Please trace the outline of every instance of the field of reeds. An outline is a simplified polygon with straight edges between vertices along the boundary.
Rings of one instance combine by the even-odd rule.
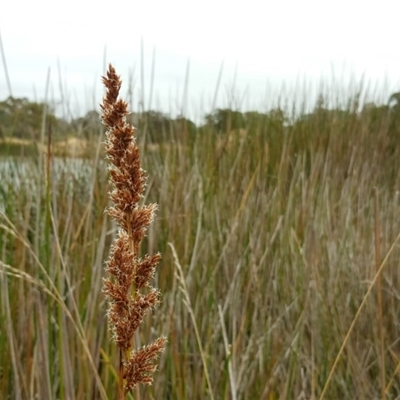
[[[142,164],[149,177],[144,202],[156,202],[160,207],[140,250],[144,254],[163,253],[153,284],[162,292],[162,304],[146,319],[135,342],[145,344],[164,334],[168,341],[152,386],[140,388],[142,399],[268,399],[400,399],[400,126],[397,107],[360,106],[358,97],[349,97],[345,109],[316,107],[310,115],[300,109],[281,108],[286,119],[249,116],[239,130],[229,123],[218,127],[210,123],[195,129],[183,120],[172,124],[156,137],[150,122],[143,118],[137,128]],[[104,211],[108,204],[108,180],[103,147],[104,129],[99,125],[90,138],[91,155],[83,159],[52,156],[52,142],[44,127],[40,146],[29,157],[0,157],[0,398],[5,399],[116,399],[118,355],[107,327],[105,298],[101,292],[104,263],[117,229]]]

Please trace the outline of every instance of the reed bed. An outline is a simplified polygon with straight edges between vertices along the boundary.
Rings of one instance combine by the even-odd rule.
[[[351,98],[345,115],[321,112],[316,119],[289,125],[249,123],[245,130],[218,132],[210,126],[193,133],[172,125],[159,145],[150,144],[143,129],[139,126],[138,139],[143,166],[150,176],[143,203],[158,203],[159,211],[142,244],[141,254],[164,254],[154,278],[163,295],[161,305],[147,317],[134,341],[139,347],[165,333],[168,341],[152,386],[139,388],[140,396],[151,399],[366,399],[399,397],[400,329],[400,300],[399,287],[400,177],[399,128],[390,127],[384,116],[380,119],[358,111]],[[3,398],[115,399],[118,379],[118,349],[113,345],[105,316],[106,300],[101,292],[105,258],[118,230],[103,211],[108,205],[108,180],[99,146],[94,152],[83,179],[66,170],[61,176],[54,174],[56,159],[28,158],[29,173],[17,168],[14,176],[1,176],[0,273],[0,392]],[[375,285],[380,267],[380,286]]]

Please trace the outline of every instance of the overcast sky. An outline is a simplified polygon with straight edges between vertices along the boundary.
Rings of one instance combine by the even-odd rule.
[[[78,114],[97,107],[103,92],[99,77],[104,71],[104,63],[112,62],[124,79],[124,96],[130,83],[133,90],[133,108],[137,110],[144,89],[145,106],[176,114],[182,112],[195,119],[211,109],[212,105],[219,107],[229,106],[244,109],[266,109],[275,103],[278,97],[292,96],[294,91],[307,91],[317,87],[321,81],[347,89],[358,85],[363,77],[378,97],[400,90],[400,51],[398,29],[399,1],[361,1],[355,0],[339,1],[286,0],[272,1],[248,0],[239,2],[220,0],[185,1],[175,0],[108,1],[76,0],[63,1],[51,0],[2,1],[0,16],[0,29],[13,96],[44,100],[47,76],[50,70],[49,100],[69,105],[73,113]],[[0,100],[5,99],[9,94],[4,66],[1,62],[0,75]],[[141,42],[143,46],[144,81],[141,76]],[[222,77],[216,99],[215,92],[221,67]],[[155,57],[154,80],[151,76],[153,53]],[[150,97],[152,80],[155,87]]]

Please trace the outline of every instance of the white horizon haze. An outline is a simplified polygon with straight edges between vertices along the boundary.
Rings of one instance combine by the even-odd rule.
[[[68,2],[44,0],[33,2],[25,0],[3,3],[0,18],[0,30],[11,90],[10,94],[3,60],[0,72],[0,102],[10,95],[43,102],[46,97],[46,83],[49,75],[48,101],[56,105],[61,116],[80,116],[90,109],[97,109],[103,92],[100,78],[105,72],[105,64],[112,63],[122,77],[124,85],[121,94],[132,100],[131,109],[140,110],[144,94],[144,107],[175,115],[182,114],[195,121],[214,107],[266,110],[274,106],[283,97],[307,96],[312,104],[321,84],[337,87],[345,94],[358,90],[362,80],[379,101],[385,102],[390,94],[400,90],[400,50],[397,44],[397,16],[400,10],[400,2],[385,0],[378,2],[353,0],[332,2],[309,0],[301,1],[296,0],[231,2],[223,0],[185,1],[181,0],[136,2],[119,0],[113,2],[72,0]],[[222,70],[217,97],[216,88]]]

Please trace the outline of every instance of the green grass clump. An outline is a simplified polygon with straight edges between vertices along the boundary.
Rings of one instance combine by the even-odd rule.
[[[185,122],[169,124],[159,141],[149,125],[147,131],[140,125],[138,136],[143,166],[150,174],[144,203],[158,203],[159,211],[142,245],[142,254],[164,254],[156,276],[156,284],[163,294],[162,302],[134,340],[139,345],[155,338],[161,331],[169,336],[152,388],[141,388],[145,398],[170,399],[321,399],[351,399],[396,398],[400,396],[399,372],[400,354],[399,250],[400,214],[400,125],[395,107],[359,107],[356,99],[350,98],[346,109],[328,109],[319,104],[311,114],[283,109],[270,115],[248,114],[238,124],[209,122],[203,126],[184,129]],[[36,157],[12,162],[28,165],[1,176],[0,185],[0,392],[3,398],[114,398],[118,376],[117,353],[110,340],[105,313],[106,303],[101,291],[104,262],[117,229],[106,216],[108,182],[99,146],[78,166],[66,158],[46,158],[40,151]],[[379,302],[375,287],[376,269],[383,260]],[[378,262],[374,254],[380,245],[381,258]],[[378,188],[379,207],[374,196]]]

